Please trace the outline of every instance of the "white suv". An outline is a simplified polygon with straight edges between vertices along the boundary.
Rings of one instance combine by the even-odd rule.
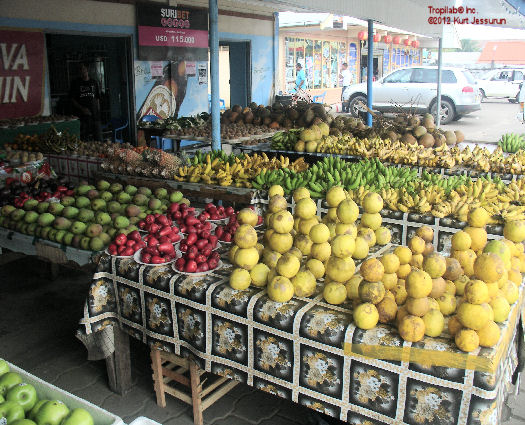
[[[373,109],[385,112],[397,112],[401,110],[422,113],[429,112],[436,116],[437,84],[437,66],[417,66],[416,67],[404,68],[394,71],[377,81],[373,83]],[[480,97],[476,81],[469,71],[457,68],[442,67],[441,110],[441,123],[446,124],[458,119],[463,115],[480,109]],[[366,104],[367,82],[348,86],[343,95],[343,102],[349,102],[350,112],[356,117],[359,111],[357,106],[360,101]]]
[[[509,102],[516,102],[519,92],[519,85],[524,81],[525,69],[497,69],[489,71],[480,78],[477,81],[480,93],[481,99],[492,97],[508,98]]]

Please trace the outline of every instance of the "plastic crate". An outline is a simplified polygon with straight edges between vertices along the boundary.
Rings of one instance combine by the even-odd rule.
[[[142,417],[138,417],[129,424],[130,425],[161,425],[161,424],[153,420],[146,417],[140,416]]]
[[[71,409],[78,408],[82,408],[86,410],[92,415],[95,425],[124,425],[123,420],[119,417],[85,400],[55,386],[37,377],[14,365],[8,362],[11,372],[17,372],[22,378],[23,382],[29,383],[35,387],[39,399],[59,400],[65,403]]]

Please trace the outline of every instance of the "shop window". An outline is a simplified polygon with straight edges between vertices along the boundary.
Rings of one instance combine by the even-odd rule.
[[[353,62],[349,57],[347,51],[347,42],[327,41],[289,37],[285,37],[285,89],[290,92],[295,86],[295,80],[296,74],[295,65],[300,62],[305,72],[307,89],[320,89],[341,87],[342,82],[339,78],[343,63],[349,63],[351,72],[355,73],[355,56]]]
[[[308,89],[312,89],[314,85],[313,83],[314,77],[314,41],[306,38],[305,43],[305,65],[306,83]]]
[[[316,89],[322,88],[322,42],[317,39],[314,43],[314,69],[313,88]]]
[[[286,91],[290,91],[294,89],[295,83],[295,65],[294,44],[295,38],[285,37],[285,76],[286,88],[285,86]]]

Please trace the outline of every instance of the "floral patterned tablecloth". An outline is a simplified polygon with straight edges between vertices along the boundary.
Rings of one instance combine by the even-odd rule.
[[[502,338],[494,349],[483,348],[469,356],[459,351],[447,334],[441,338],[426,338],[417,344],[403,343],[393,326],[381,325],[370,331],[363,331],[353,326],[351,302],[335,307],[323,302],[321,285],[312,298],[295,298],[283,304],[270,301],[264,289],[251,287],[243,291],[234,290],[227,284],[232,268],[225,260],[225,268],[201,278],[192,278],[174,272],[170,266],[147,266],[138,264],[132,259],[119,259],[104,255],[100,261],[90,289],[81,324],[85,339],[93,338],[101,330],[116,323],[134,337],[151,346],[184,356],[193,356],[205,371],[232,378],[356,425],[396,424],[489,425],[498,424],[503,401],[510,388],[511,377],[517,365],[516,338],[524,292],[520,289],[520,300],[513,306],[509,319],[502,327]],[[431,364],[443,354],[455,356],[454,367]],[[418,358],[427,360],[423,364],[411,361],[412,352],[419,352]],[[362,356],[372,348],[377,358]],[[384,247],[374,254],[379,254],[390,247]]]

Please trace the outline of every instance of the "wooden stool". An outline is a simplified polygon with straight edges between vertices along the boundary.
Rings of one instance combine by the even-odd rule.
[[[195,361],[191,359],[182,358],[174,354],[165,352],[160,350],[152,349],[151,354],[154,384],[154,388],[156,393],[157,403],[160,407],[166,407],[165,393],[167,393],[193,407],[194,425],[203,425],[203,411],[209,407],[236,386],[239,382],[225,377],[220,377],[214,382],[204,387],[208,378],[204,378],[201,382],[201,376],[206,372],[199,368]],[[191,388],[191,395],[168,384],[172,381],[174,381],[187,387]]]

